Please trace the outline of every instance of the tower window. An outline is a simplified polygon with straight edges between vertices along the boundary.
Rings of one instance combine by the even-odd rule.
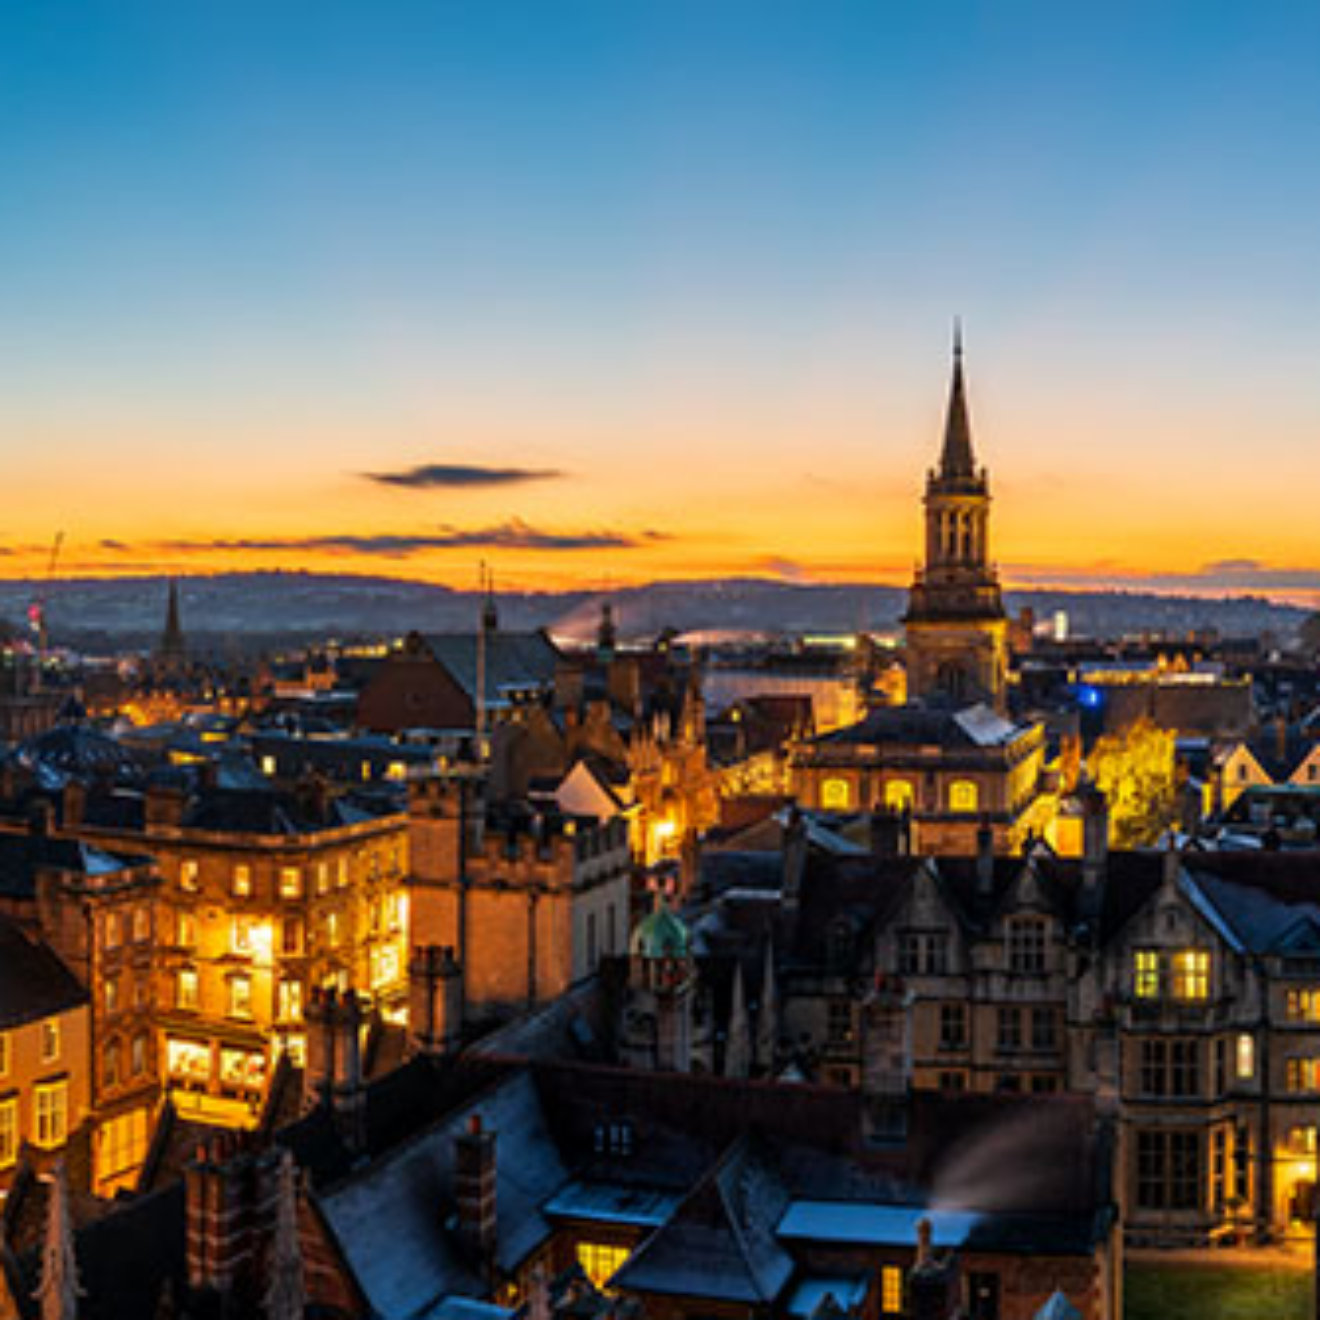
[[[949,810],[958,813],[969,813],[974,812],[978,809],[979,799],[979,789],[975,781],[967,780],[956,780],[949,786]]]
[[[851,790],[848,781],[840,778],[832,778],[824,780],[821,790],[821,807],[826,810],[848,810],[851,806]]]

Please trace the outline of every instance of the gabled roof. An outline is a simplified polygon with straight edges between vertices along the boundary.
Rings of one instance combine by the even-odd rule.
[[[1308,955],[1320,929],[1320,852],[1219,851],[1183,854],[1182,866],[1189,881],[1228,929],[1240,946],[1253,953],[1300,954]]]
[[[861,721],[810,740],[811,746],[856,745],[934,746],[946,750],[967,750],[1008,746],[1027,732],[1028,726],[1016,725],[995,713],[990,707],[980,704],[959,710],[933,705],[910,705],[881,707],[872,711]]]
[[[753,1136],[743,1136],[736,1141],[718,1164],[695,1188],[675,1213],[635,1252],[613,1278],[612,1286],[633,1292],[687,1296],[757,1304],[777,1300],[793,1273],[793,1260],[774,1232],[790,1196],[767,1149]]]
[[[561,654],[543,631],[521,633],[496,630],[485,635],[485,701],[487,705],[499,704],[502,692],[551,688]],[[480,633],[426,634],[425,642],[433,654],[474,703],[478,700],[478,654]]]
[[[10,918],[0,915],[0,1031],[70,1011],[88,1002],[88,993],[47,945],[30,941]]]

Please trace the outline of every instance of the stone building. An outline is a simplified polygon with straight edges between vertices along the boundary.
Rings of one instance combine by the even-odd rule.
[[[313,988],[333,985],[363,991],[384,1018],[402,1020],[407,1009],[407,820],[390,798],[330,792],[321,781],[306,781],[297,792],[221,789],[183,780],[151,784],[141,793],[88,791],[73,783],[64,791],[62,834],[104,848],[154,857],[163,883],[157,900],[152,986],[165,1082],[180,1110],[217,1122],[241,1125],[252,1122],[263,1099],[271,1068],[282,1051],[301,1059],[305,1048],[304,1009]]]
[[[597,969],[601,957],[623,951],[628,936],[631,863],[626,820],[600,822],[518,804],[487,805],[481,781],[450,778],[414,783],[409,803],[411,939],[415,945],[450,948],[462,972],[462,1009],[467,1025],[499,1018],[552,1000]]]

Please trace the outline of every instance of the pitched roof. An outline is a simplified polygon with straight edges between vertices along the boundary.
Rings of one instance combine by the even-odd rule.
[[[502,692],[547,689],[552,685],[561,654],[543,631],[520,633],[495,630],[487,634],[485,646],[485,704],[489,706],[501,704]],[[478,633],[427,634],[424,640],[433,654],[475,704],[478,697]]]
[[[30,941],[14,921],[0,914],[0,1029],[7,1029],[67,1012],[88,1002],[88,993],[47,945]]]

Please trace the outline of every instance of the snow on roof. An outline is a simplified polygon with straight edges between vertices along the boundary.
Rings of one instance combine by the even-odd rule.
[[[934,1245],[941,1247],[961,1247],[983,1217],[979,1213],[951,1210],[939,1210],[917,1205],[888,1205],[864,1202],[839,1202],[794,1200],[779,1222],[777,1233],[780,1238],[891,1246],[916,1246],[918,1222],[923,1218],[930,1219]]]
[[[983,702],[954,713],[953,718],[966,735],[979,746],[1003,745],[1012,742],[1019,734],[1019,728]]]
[[[860,1306],[865,1298],[868,1286],[865,1277],[808,1277],[801,1281],[791,1295],[787,1304],[787,1311],[790,1316],[810,1318],[827,1297],[831,1297],[840,1309],[845,1310]]]
[[[574,1180],[558,1191],[541,1209],[544,1214],[604,1223],[613,1223],[656,1228],[666,1222],[683,1199],[681,1194],[646,1188]]]

